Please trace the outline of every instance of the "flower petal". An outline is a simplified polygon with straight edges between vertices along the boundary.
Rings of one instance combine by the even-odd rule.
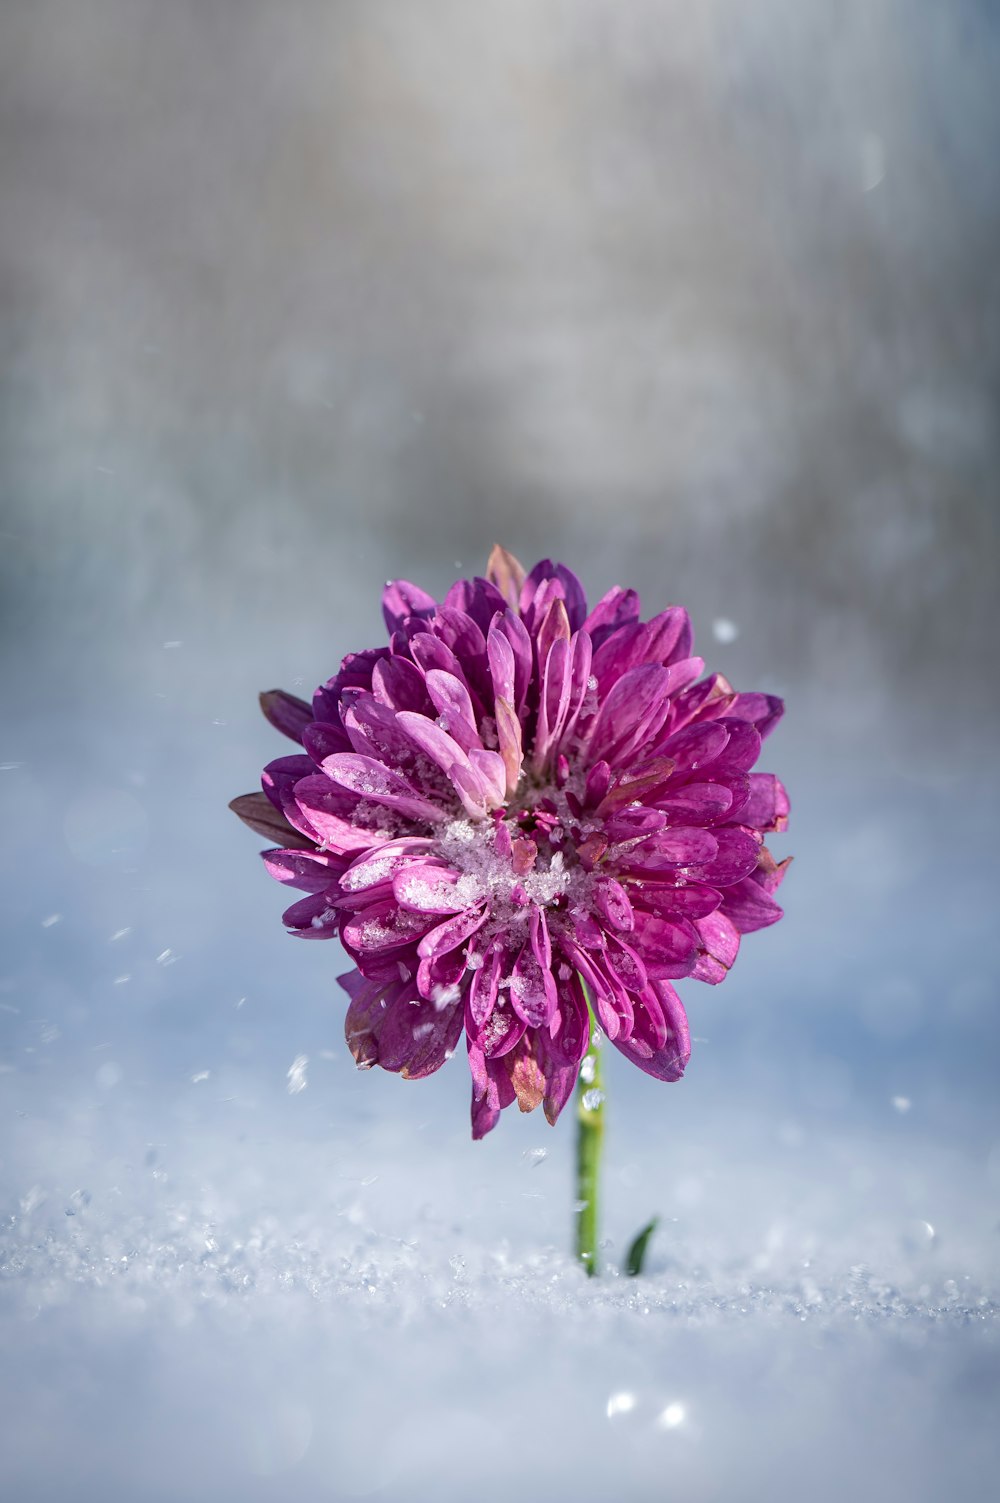
[[[386,586],[382,598],[382,611],[389,632],[397,630],[405,621],[414,616],[425,617],[432,615],[437,608],[437,601],[417,585],[405,580],[390,581]]]
[[[619,1051],[645,1072],[661,1080],[672,1082],[681,1078],[690,1056],[690,1035],[684,1009],[674,989],[666,982],[653,982],[644,994],[635,999],[635,1020],[631,1036],[626,1040],[612,1040]]]
[[[261,709],[265,717],[276,729],[291,739],[301,743],[303,728],[315,719],[311,706],[300,699],[279,689],[261,692],[259,698]]]

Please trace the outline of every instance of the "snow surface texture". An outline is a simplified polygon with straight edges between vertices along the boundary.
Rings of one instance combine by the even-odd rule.
[[[1000,1362],[988,1176],[977,1156],[929,1146],[900,1107],[887,1102],[885,1131],[861,1136],[757,1116],[733,1139],[698,1101],[671,1096],[642,1152],[624,1142],[628,1112],[613,1124],[606,1213],[605,1278],[588,1282],[565,1254],[570,1213],[569,1139],[528,1118],[494,1135],[495,1153],[423,1116],[417,1087],[391,1092],[395,1108],[379,1126],[362,1110],[358,1125],[301,1089],[303,1061],[266,1101],[248,1079],[197,1079],[176,1100],[110,1102],[106,1085],[67,1108],[39,1102],[29,1078],[7,1078],[4,1102],[17,1113],[10,1154],[20,1188],[2,1237],[3,1465],[10,1497],[27,1500],[63,1497],[68,1477],[83,1498],[503,1498],[515,1489],[584,1499],[647,1498],[986,1499],[995,1473]],[[654,1208],[663,1214],[646,1277],[631,1281],[615,1273],[629,1236]],[[315,1085],[334,1097],[355,1085],[344,1061],[319,1060]]]

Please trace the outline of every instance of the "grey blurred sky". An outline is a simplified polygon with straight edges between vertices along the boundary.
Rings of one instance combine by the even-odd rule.
[[[55,674],[63,696],[85,679],[116,695],[162,638],[211,638],[198,668],[218,679],[287,662],[318,679],[336,653],[377,629],[371,584],[384,574],[415,574],[434,587],[480,562],[495,535],[529,557],[553,552],[579,562],[593,590],[620,579],[639,584],[652,605],[683,598],[703,625],[723,612],[754,630],[745,670],[842,696],[864,732],[910,740],[924,717],[982,715],[996,562],[1000,28],[988,4],[860,3],[505,0],[504,4],[222,0],[7,0],[0,49],[4,436],[4,650],[21,683]],[[829,729],[846,755],[853,734],[840,715]]]

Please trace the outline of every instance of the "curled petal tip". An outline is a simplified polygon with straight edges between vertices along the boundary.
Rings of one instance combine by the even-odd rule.
[[[486,575],[487,580],[496,587],[512,609],[516,609],[526,574],[525,570],[517,558],[498,544],[495,544],[487,562]]]

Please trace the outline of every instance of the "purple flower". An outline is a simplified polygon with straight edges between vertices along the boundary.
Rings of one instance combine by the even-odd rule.
[[[775,775],[751,771],[783,707],[772,695],[736,693],[720,674],[702,678],[688,614],[674,605],[642,624],[635,591],[612,588],[589,613],[581,584],[567,567],[544,560],[527,574],[513,556],[496,548],[483,578],[456,581],[441,604],[410,582],[390,582],[382,596],[389,645],[348,656],[309,705],[278,690],[261,696],[265,716],[303,749],[266,767],[262,793],[234,800],[236,813],[279,846],[262,853],[271,876],[306,893],[283,914],[287,927],[302,938],[339,938],[356,966],[339,980],[349,995],[346,1038],[359,1067],[377,1065],[415,1079],[439,1069],[465,1032],[473,1085],[472,1136],[482,1137],[515,1098],[524,1112],[541,1104],[553,1124],[573,1090],[591,1030],[585,986],[606,1037],[642,1070],[667,1082],[680,1078],[691,1052],[686,1015],[672,983],[685,976],[715,984],[726,978],[743,935],[782,916],[773,896],[788,863],[775,864],[762,839],[787,826],[788,798]]]

